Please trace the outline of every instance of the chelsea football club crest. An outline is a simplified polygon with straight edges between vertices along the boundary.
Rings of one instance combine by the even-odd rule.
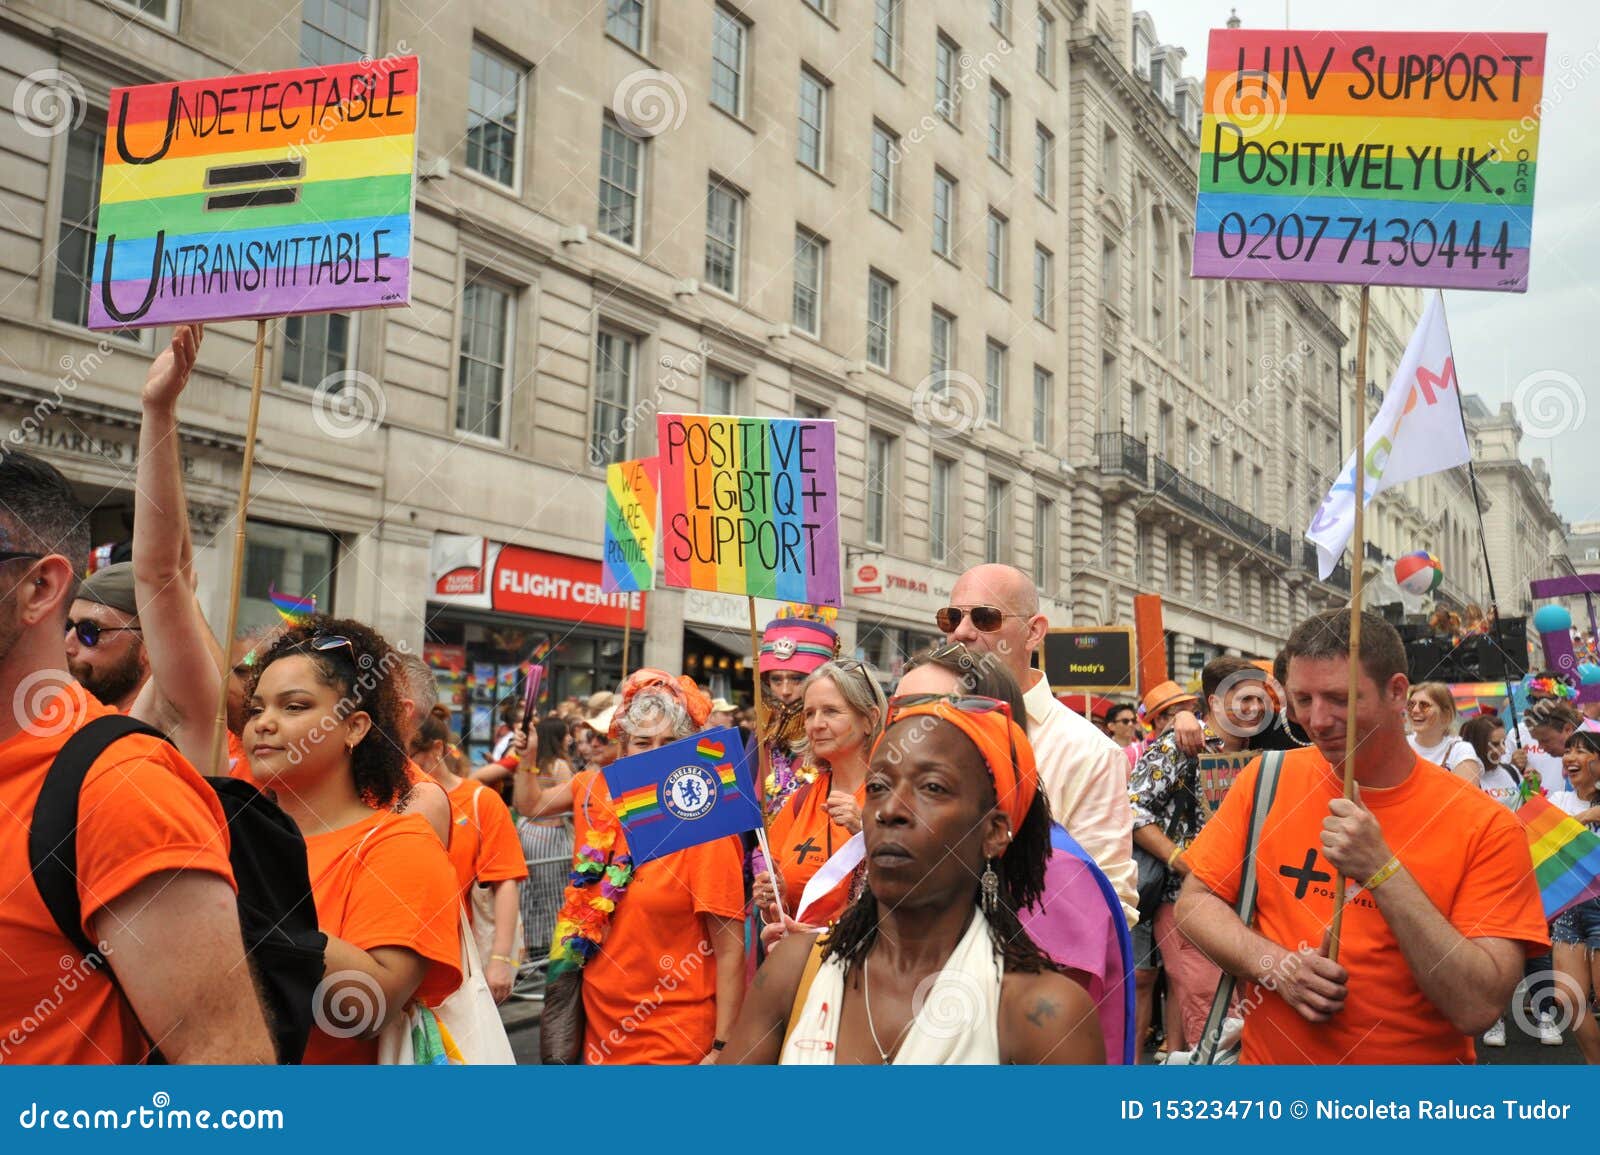
[[[717,778],[701,765],[689,764],[672,771],[667,776],[662,787],[662,798],[665,809],[677,818],[684,820],[696,820],[709,814],[715,805],[719,787]]]

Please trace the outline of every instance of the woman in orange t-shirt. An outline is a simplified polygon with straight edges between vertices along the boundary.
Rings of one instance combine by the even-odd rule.
[[[242,735],[253,778],[270,791],[305,835],[309,872],[320,926],[328,935],[325,976],[316,993],[315,1027],[303,1060],[308,1064],[377,1062],[379,1032],[415,999],[434,1006],[460,986],[459,886],[446,851],[423,817],[390,809],[408,788],[404,744],[398,739],[401,709],[392,676],[393,652],[379,635],[357,622],[317,616],[279,636],[254,667]]]
[[[806,885],[841,845],[861,830],[861,813],[870,751],[881,730],[887,706],[883,692],[865,665],[852,659],[829,661],[808,675],[802,688],[805,740],[795,751],[817,770],[817,777],[794,792],[768,822],[768,842],[777,861],[755,877],[754,903],[768,926],[781,923],[771,867],[775,866],[782,893],[782,912],[793,918]],[[808,910],[807,923],[820,926],[832,922],[849,904],[851,885],[847,877]]]
[[[587,864],[586,851],[597,850],[611,867],[622,867],[623,884],[590,958],[574,952],[567,933],[576,929],[566,916],[592,892],[569,885],[552,949],[552,977],[581,966],[585,1024],[582,1062],[661,1065],[713,1062],[737,1016],[744,992],[744,890],[740,840],[731,835],[647,862],[626,873],[627,844],[604,779],[598,771],[583,771],[572,780],[576,845],[575,868]],[[611,730],[622,741],[621,757],[656,749],[697,731],[709,716],[710,699],[689,680],[646,669],[629,676]]]
[[[447,795],[452,813],[452,835],[448,850],[469,919],[477,923],[471,900],[472,886],[481,885],[492,891],[493,935],[491,949],[483,961],[485,978],[497,1004],[509,997],[518,969],[515,938],[521,883],[527,876],[527,867],[509,810],[495,790],[478,782],[458,776],[449,766],[447,750],[451,738],[448,709],[438,708],[422,720],[412,741],[412,759]],[[481,927],[476,931],[480,948],[488,932]]]

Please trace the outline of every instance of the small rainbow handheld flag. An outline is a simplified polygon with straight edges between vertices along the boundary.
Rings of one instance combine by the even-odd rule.
[[[305,620],[316,613],[316,595],[297,596],[276,591],[275,586],[269,583],[269,599],[285,624],[291,627],[302,624]]]
[[[1547,918],[1551,920],[1578,903],[1600,895],[1600,837],[1543,797],[1531,797],[1515,812],[1525,827]]]
[[[655,750],[623,758],[606,767],[603,773],[635,862],[642,863],[722,837],[759,828],[762,821],[739,733],[736,728],[724,727],[703,732]]]

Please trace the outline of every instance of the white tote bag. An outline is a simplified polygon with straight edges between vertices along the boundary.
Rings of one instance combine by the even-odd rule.
[[[458,907],[460,927],[462,984],[432,1011],[460,1054],[465,1065],[515,1065],[515,1058],[481,966],[480,958],[464,909]],[[412,1065],[416,1061],[412,1038],[413,1016],[417,1013],[413,1006],[385,1027],[379,1038],[379,1064],[384,1065]]]

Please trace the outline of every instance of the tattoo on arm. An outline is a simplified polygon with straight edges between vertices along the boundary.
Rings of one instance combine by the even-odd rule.
[[[1055,1018],[1060,1009],[1059,1005],[1047,998],[1039,998],[1035,1004],[1034,1009],[1025,1016],[1035,1027],[1042,1029],[1045,1025],[1045,1019]]]

